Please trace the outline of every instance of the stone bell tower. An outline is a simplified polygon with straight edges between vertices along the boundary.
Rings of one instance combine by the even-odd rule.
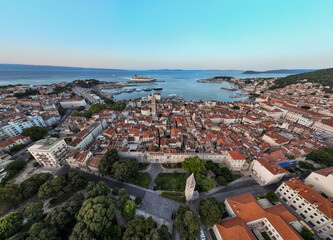
[[[188,201],[192,200],[195,187],[196,184],[193,172],[187,179],[186,183],[185,192],[186,201]]]

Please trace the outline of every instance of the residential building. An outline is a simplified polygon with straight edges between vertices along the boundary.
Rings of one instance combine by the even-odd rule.
[[[305,180],[305,184],[309,185],[313,185],[315,190],[318,192],[326,194],[329,197],[333,198],[333,167],[329,167],[329,168],[322,169],[311,173]]]
[[[280,166],[278,165],[273,165],[263,158],[259,158],[252,161],[250,168],[255,176],[258,178],[263,185],[268,185],[277,182],[282,179],[282,177],[288,172]]]
[[[83,106],[84,108],[87,104],[85,100],[86,99],[80,98],[73,98],[69,99],[64,99],[60,101],[61,106],[66,109],[73,109]]]
[[[250,193],[240,195],[225,199],[226,210],[230,216],[214,226],[213,229],[218,240],[233,240],[237,239],[244,240],[252,240],[263,239],[261,232],[266,232],[270,239],[277,240],[299,240],[303,239],[290,224],[298,220],[281,204],[264,208],[258,202]]]
[[[29,116],[25,118],[19,118],[9,122],[8,123],[6,126],[2,127],[3,131],[8,135],[12,137],[16,136],[21,134],[24,129],[35,126],[43,127],[47,127],[47,126],[42,117],[37,115],[33,116]]]
[[[7,140],[0,142],[0,151],[8,151],[13,147],[17,145],[23,145],[27,144],[32,141],[31,140],[30,137],[23,136],[19,135],[19,136],[12,137],[7,139]]]
[[[28,150],[36,160],[38,162],[42,165],[44,166],[53,167],[59,167],[65,163],[65,157],[69,150],[68,146],[67,145],[64,140],[60,140],[56,138],[47,138],[49,139],[44,139],[40,140],[35,144],[32,146],[28,148]]]
[[[246,161],[246,160],[239,151],[227,151],[226,158],[226,166],[233,170],[241,170],[243,167]]]
[[[323,238],[333,239],[333,205],[330,201],[314,190],[313,190],[311,185],[306,185],[301,181],[295,178],[293,178],[281,184],[275,192],[285,203],[295,210],[295,212],[299,215],[315,229],[319,234]]]

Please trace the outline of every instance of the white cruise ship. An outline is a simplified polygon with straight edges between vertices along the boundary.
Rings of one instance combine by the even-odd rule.
[[[146,77],[134,75],[134,76],[130,78],[131,81],[140,82],[152,82],[157,80],[153,77]]]

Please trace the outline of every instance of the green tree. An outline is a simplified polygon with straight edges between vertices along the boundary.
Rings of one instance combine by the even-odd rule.
[[[165,225],[163,225],[159,228],[161,229],[158,229],[159,240],[169,240],[171,239],[171,235],[168,230],[168,227]]]
[[[60,206],[53,209],[47,215],[45,219],[45,223],[49,226],[57,230],[59,234],[63,237],[67,236],[71,231],[75,224],[75,222],[76,216],[82,205],[84,198],[83,194],[76,194],[74,197],[64,203]]]
[[[196,174],[204,173],[206,169],[205,166],[205,161],[201,159],[197,156],[193,157],[185,158],[183,162],[182,163],[182,167],[188,172]]]
[[[30,227],[29,232],[30,236],[33,237],[37,237],[42,230],[46,227],[44,223],[42,222],[37,222],[35,223]]]
[[[142,204],[142,198],[140,196],[136,196],[135,200],[135,204],[138,205]]]
[[[43,210],[43,203],[39,201],[35,201],[37,202],[31,202],[26,205],[23,209],[23,216],[29,220],[35,220],[42,216],[44,211]]]
[[[279,200],[278,196],[274,193],[274,192],[270,191],[266,193],[265,196],[268,200],[274,203],[274,202],[278,202]]]
[[[67,185],[67,180],[65,176],[63,175],[59,175],[61,176],[57,176],[51,181],[45,182],[44,184],[40,186],[38,193],[39,200],[40,199],[47,199],[58,195],[61,190]]]
[[[30,177],[22,182],[20,185],[22,192],[23,198],[26,199],[32,196],[37,193],[38,193],[39,187],[43,184],[50,178],[51,174],[49,173],[38,173],[40,174],[35,174]]]
[[[22,191],[19,185],[12,183],[8,183],[10,184],[6,184],[5,187],[0,188],[0,202],[5,202],[13,207],[17,205],[22,199],[22,195],[21,191]]]
[[[222,176],[218,176],[216,179],[217,183],[221,186],[227,186],[228,184],[227,180]]]
[[[215,188],[216,184],[215,185],[215,180],[209,177],[205,176],[201,174],[199,174],[196,176],[196,180],[197,188],[200,192],[206,192],[214,188]]]
[[[12,212],[1,218],[0,219],[0,239],[6,239],[10,237],[16,233],[20,229],[23,222],[23,218],[21,213],[19,212]]]
[[[101,174],[110,175],[111,173],[112,168],[113,164],[119,160],[119,159],[118,155],[117,150],[113,149],[105,153],[104,155],[100,161],[98,165],[98,169]]]
[[[96,239],[93,233],[89,230],[84,222],[78,222],[74,227],[72,232],[69,238],[69,240],[84,240],[82,239],[96,240]]]
[[[87,193],[87,198],[94,198],[98,196],[107,196],[110,192],[111,191],[109,187],[104,181],[101,181],[96,184],[95,182],[90,182],[87,187],[86,189]]]
[[[303,240],[314,240],[313,234],[307,229],[308,228],[303,227],[301,232],[301,236],[305,239]]]
[[[140,215],[141,216],[136,216],[131,220],[128,222],[126,230],[123,236],[123,240],[135,240],[146,239],[149,235],[152,229],[156,228],[156,224],[151,217],[150,217],[146,219],[142,216]]]
[[[138,171],[139,165],[138,161],[137,160],[132,158],[127,158],[129,159],[122,159],[114,163],[112,167],[112,176],[116,179],[120,181],[125,181],[129,179],[131,177]]]
[[[70,182],[68,186],[72,192],[76,192],[86,188],[86,187],[88,183],[87,175],[83,173],[71,172],[68,174],[69,178],[69,182]]]
[[[43,138],[48,132],[45,128],[37,126],[32,126],[34,127],[27,128],[22,131],[21,135],[25,136],[29,136],[30,137],[32,141],[37,141]]]
[[[119,191],[119,195],[117,203],[117,208],[122,209],[122,208],[128,199],[129,200],[130,200],[130,196],[126,190],[127,189],[120,189]]]
[[[200,233],[200,221],[198,215],[192,211],[190,209],[188,206],[180,206],[177,211],[177,216],[174,222],[174,226],[177,231],[182,239],[195,239]]]
[[[66,110],[60,105],[58,108],[58,112],[60,116],[64,116],[66,114]]]
[[[77,216],[77,220],[84,223],[89,231],[93,233],[96,237],[101,238],[106,234],[106,230],[112,226],[112,221],[115,216],[116,206],[114,201],[110,197],[106,196],[98,196],[98,197],[87,199],[83,204]]]
[[[60,237],[59,238],[59,233],[56,228],[52,227],[48,227],[41,230],[37,237],[33,238],[33,240],[56,240],[65,239]]]
[[[121,209],[121,213],[125,220],[128,220],[135,215],[135,210],[136,210],[134,202],[130,200],[127,200],[124,205],[123,205]]]
[[[199,212],[199,214],[203,223],[204,224],[209,227],[211,227],[217,223],[219,223],[221,220],[222,214],[224,210],[223,205],[218,202],[215,198],[208,198],[200,201]]]

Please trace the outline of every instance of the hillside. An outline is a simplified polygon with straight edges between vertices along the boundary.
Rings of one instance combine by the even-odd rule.
[[[307,72],[298,74],[290,75],[286,77],[281,78],[275,81],[275,85],[272,89],[278,88],[282,88],[288,85],[289,85],[301,82],[302,80],[307,79],[309,83],[310,82],[316,83],[320,83],[325,86],[328,86],[333,87],[333,68],[327,68],[329,69],[324,69],[311,72]]]
[[[296,74],[306,72],[314,71],[315,70],[307,69],[279,69],[277,70],[259,71],[257,71],[249,70],[242,73],[243,74]]]

